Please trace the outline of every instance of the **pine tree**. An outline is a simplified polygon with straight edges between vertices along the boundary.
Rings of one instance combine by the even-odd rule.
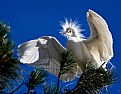
[[[27,79],[22,79],[23,84],[22,82],[15,90],[10,93],[11,94],[15,93],[21,86],[25,85],[28,91],[26,94],[36,94],[36,92],[34,90],[36,87],[42,85],[43,87],[43,83],[45,83],[46,82],[47,72],[41,68],[37,68],[30,72],[29,76],[28,74],[28,79],[26,80]]]
[[[15,81],[17,77],[19,77],[18,73],[17,72],[18,68],[19,69],[17,60],[13,57],[13,52],[14,44],[12,40],[10,38],[8,32],[9,34],[10,28],[10,27],[5,24],[4,25],[1,21],[0,24],[0,93],[2,93],[4,89],[8,88],[7,89],[12,85],[12,81],[14,80]]]
[[[77,60],[75,59],[70,51],[68,51],[61,53],[61,54],[59,58],[60,63],[59,61],[60,65],[60,70],[58,76],[57,88],[55,94],[58,94],[60,92],[59,89],[60,78],[62,74],[65,74],[69,72],[67,71],[71,72],[73,69],[73,67],[77,62]],[[72,72],[72,73],[73,73],[74,72]]]
[[[102,67],[103,65],[98,68],[95,68],[95,66],[91,64],[91,62],[85,66],[85,69],[80,77],[78,82],[77,85],[71,90],[67,90],[67,88],[65,93],[68,94],[99,94],[102,88],[103,89],[105,87],[110,85],[111,84],[115,83],[117,80],[117,74],[116,76],[114,69],[113,71],[113,67],[111,67],[111,68],[107,70]],[[61,63],[60,69],[59,76],[58,74],[57,90],[55,93],[56,94],[60,94],[59,91],[59,84],[60,76],[63,74],[69,72],[67,71],[72,69],[74,64],[77,63],[77,60],[76,60],[71,52],[67,51],[67,52],[62,53],[59,59],[60,59],[60,65]]]
[[[32,90],[33,90],[38,86],[43,84],[46,80],[47,72],[42,69],[38,69],[38,68],[34,70],[30,73],[29,78],[26,82],[24,82],[28,89],[28,93],[26,94],[30,94]]]
[[[97,69],[96,69],[94,65],[90,64],[88,64],[84,67],[86,67],[85,70],[80,77],[78,82],[76,86],[71,90],[66,92],[66,94],[99,94],[102,88],[103,89],[105,87],[109,86],[111,84],[115,83],[117,81],[117,77],[113,69],[113,67],[112,67],[108,70],[104,70],[106,69],[102,68],[103,65]]]
[[[10,27],[5,24],[4,25],[1,21],[0,23],[0,93],[3,93],[3,90],[8,89],[11,85],[12,87],[12,81],[15,81],[18,76],[18,78],[20,77],[18,73],[17,74],[17,70],[21,69],[18,66],[19,64],[17,60],[13,57],[14,53],[13,51],[14,45],[13,40],[12,42],[9,36]],[[76,86],[71,90],[66,89],[66,90],[65,94],[99,94],[100,90],[106,86],[107,86],[117,81],[117,77],[116,77],[114,72],[112,68],[111,68],[108,70],[103,69],[102,66],[100,68],[96,69],[95,68],[93,65],[89,64],[88,63],[85,67],[85,70],[80,77],[78,82]],[[47,94],[60,94],[61,92],[59,85],[60,83],[60,78],[62,74],[65,74],[74,67],[72,66],[77,63],[77,61],[69,51],[66,52],[62,53],[59,58],[60,62],[60,69],[59,73],[58,78],[56,89],[56,91],[54,87],[56,87],[51,85],[49,86],[45,85],[44,89],[44,93]],[[46,76],[47,76],[46,72],[41,69],[35,69],[35,70],[31,72],[27,81],[24,81],[23,79],[23,83],[10,94],[12,94],[19,89],[22,85],[26,85],[28,92],[26,93],[30,94],[32,90],[34,90],[37,86],[42,85],[45,81]]]

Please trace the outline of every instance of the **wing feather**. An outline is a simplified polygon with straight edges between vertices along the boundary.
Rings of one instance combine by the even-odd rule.
[[[58,76],[60,67],[59,58],[58,58],[62,52],[66,51],[66,50],[59,42],[56,38],[49,36],[43,36],[45,37],[41,37],[37,39],[29,41],[24,43],[19,46],[18,47],[19,56],[20,62],[29,64],[36,67],[42,67],[49,72],[57,76]],[[70,72],[67,73],[61,76],[61,79],[65,81],[71,80],[75,78],[74,77],[76,73],[75,74]]]
[[[108,26],[105,20],[99,15],[93,11],[91,10],[90,9],[88,13],[87,11],[87,19],[91,32],[91,36],[86,40],[84,40],[84,42],[91,53],[97,62],[102,63],[100,62],[104,63],[102,62],[108,62],[113,56],[113,41],[112,36],[108,28]],[[99,65],[101,65],[100,63]]]
[[[19,55],[18,53],[20,62],[24,63],[28,63],[29,64],[34,62],[38,60],[39,58],[39,56],[38,47],[36,47],[37,43],[38,40],[32,40],[28,42],[26,42],[18,46],[18,51]]]

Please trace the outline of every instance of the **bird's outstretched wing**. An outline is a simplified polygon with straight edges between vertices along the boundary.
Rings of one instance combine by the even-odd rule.
[[[87,19],[91,32],[91,36],[86,40],[84,40],[84,42],[86,45],[88,49],[92,55],[95,59],[98,64],[99,62],[99,67],[102,63],[107,62],[113,57],[113,50],[112,46],[113,42],[112,36],[108,28],[108,26],[105,20],[99,15],[93,11],[91,10],[90,9],[87,13]]]
[[[29,64],[36,67],[42,67],[49,72],[57,76],[58,76],[59,70],[60,68],[59,57],[62,52],[66,51],[66,49],[60,44],[56,38],[49,36],[43,36],[45,37],[41,37],[37,39],[29,41],[24,43],[19,46],[18,45],[19,58],[20,62]],[[61,79],[65,81],[68,80],[70,80],[74,78],[74,75],[68,72],[67,74],[62,75]]]

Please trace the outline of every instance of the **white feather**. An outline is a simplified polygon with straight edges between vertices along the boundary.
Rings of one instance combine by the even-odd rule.
[[[62,26],[62,30],[60,31],[65,31],[69,28],[71,28],[75,31],[75,35],[78,37],[75,37],[79,40],[83,38],[84,38],[83,34],[80,33],[85,30],[80,28],[80,23],[79,25],[77,21],[72,21],[72,19],[69,20],[65,19],[65,22],[61,22],[60,26],[61,25]]]
[[[80,28],[77,24],[77,23],[70,21],[70,22],[66,20],[66,21],[63,25],[62,23],[63,31],[67,29],[68,28],[70,28],[74,30],[74,32],[76,35],[75,37],[71,37],[74,35],[69,35],[69,37],[67,33],[67,36],[70,38],[68,38],[66,46],[67,50],[72,51],[73,55],[77,58],[79,67],[83,70],[84,70],[84,67],[87,63],[92,62],[97,68],[103,64],[105,62],[107,63],[113,56],[113,46],[112,48],[113,41],[112,36],[108,28],[107,24],[103,18],[99,15],[93,11],[91,10],[90,9],[87,13],[87,20],[89,24],[91,32],[91,36],[87,39],[83,39],[83,36],[79,34],[81,30]],[[82,36],[81,38],[79,37]]]
[[[42,67],[47,71],[55,75],[56,76],[58,76],[60,67],[59,59],[58,58],[62,52],[64,52],[66,49],[60,44],[56,38],[49,36],[43,36],[45,37],[41,37],[37,39],[29,41],[24,43],[19,46],[18,45],[19,58],[20,62],[31,65],[35,67]],[[76,74],[77,74],[75,68],[74,70],[72,70],[67,73],[62,75],[61,78],[64,81],[68,81],[74,79]],[[72,72],[73,71],[73,74]]]
[[[92,10],[89,10],[87,13],[87,21],[88,21],[91,32],[91,34],[89,38],[88,39],[84,39],[84,37],[81,33],[82,30],[83,32],[83,29],[80,29],[80,25],[75,21],[73,23],[71,19],[69,22],[66,18],[65,23],[61,23],[62,29],[63,27],[62,31],[66,31],[69,28],[73,29],[75,35],[73,36],[69,35],[68,37],[69,37],[66,44],[66,49],[62,46],[56,38],[48,36],[37,38],[39,39],[32,40],[22,44],[18,47],[19,56],[20,62],[30,64],[37,67],[41,67],[45,68],[48,72],[52,73],[57,76],[59,72],[60,66],[58,58],[61,53],[67,50],[67,51],[71,51],[75,57],[78,61],[78,67],[76,63],[75,65],[72,69],[73,73],[69,71],[68,73],[61,76],[61,79],[65,81],[68,81],[74,79],[75,75],[82,75],[80,74],[84,71],[86,63],[92,62],[97,68],[103,64],[104,62],[108,62],[113,56],[113,49],[112,44],[113,46],[113,41],[112,36],[108,28],[107,24],[103,18]]]
[[[113,41],[112,36],[108,28],[108,26],[105,20],[99,15],[93,11],[91,10],[90,9],[88,13],[87,11],[87,18],[90,28],[91,32],[91,36],[85,41],[85,43],[88,49],[94,57],[98,64],[100,65],[105,62],[108,62],[113,56]],[[95,52],[96,50],[96,54]]]

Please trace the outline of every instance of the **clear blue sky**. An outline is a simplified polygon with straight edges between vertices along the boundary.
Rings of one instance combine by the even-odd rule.
[[[120,0],[47,0],[0,0],[0,18],[3,22],[8,23],[11,27],[11,32],[12,38],[16,43],[16,47],[20,44],[27,41],[31,39],[35,39],[44,35],[50,35],[56,37],[65,47],[65,41],[66,39],[58,33],[60,28],[59,23],[59,21],[64,21],[64,18],[71,18],[74,20],[76,19],[82,26],[86,31],[83,32],[84,35],[88,37],[90,32],[89,29],[86,18],[86,12],[90,9],[94,10],[95,11],[101,15],[107,22],[114,39],[114,56],[111,61],[116,67],[117,73],[120,79],[121,75],[121,49],[121,40],[120,42],[121,36],[121,29],[120,31],[121,25],[121,4]],[[121,83],[118,82],[117,84],[111,85],[109,90],[110,94],[121,94]]]

